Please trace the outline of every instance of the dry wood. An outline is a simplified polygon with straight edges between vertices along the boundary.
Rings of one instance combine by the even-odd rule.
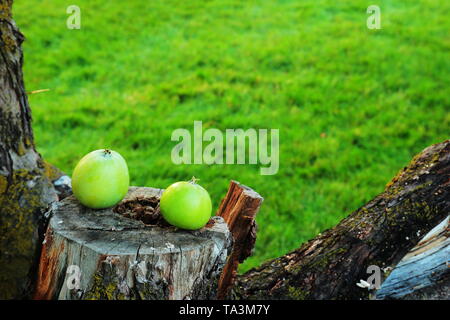
[[[411,299],[450,299],[450,220],[448,216],[447,218],[429,232],[400,262],[385,281],[380,289],[376,294],[377,299],[398,299],[402,298]]]
[[[239,263],[241,263],[251,254],[256,238],[256,225],[255,218],[263,199],[260,195],[250,188],[231,180],[229,189],[218,210],[217,215],[223,218],[228,225],[233,237],[233,249],[231,254],[228,259],[219,281],[218,299],[224,299],[234,282]]]
[[[38,281],[34,299],[211,299],[216,297],[218,279],[231,247],[232,238],[226,224],[221,217],[213,217],[205,228],[194,231],[187,231],[160,224],[146,226],[141,218],[154,213],[162,191],[161,189],[131,187],[127,196],[116,209],[93,210],[82,206],[72,195],[56,203],[50,213],[51,217],[43,245],[38,274]],[[78,289],[74,278],[77,267],[81,273]],[[125,217],[134,216],[137,220]]]

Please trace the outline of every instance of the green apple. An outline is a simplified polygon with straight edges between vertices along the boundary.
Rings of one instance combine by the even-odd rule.
[[[72,189],[75,196],[82,204],[90,208],[98,209],[111,207],[121,201],[128,192],[129,182],[129,174],[127,165],[125,159],[118,153],[114,151],[106,149],[99,149],[91,152],[84,156],[78,163],[73,171],[72,180]]]
[[[208,192],[202,187],[195,183],[194,179],[189,182],[184,181],[175,183],[171,185],[164,191],[160,200],[160,208],[162,215],[167,222],[175,226],[183,229],[194,230],[202,228],[210,220],[212,207],[211,200]]]

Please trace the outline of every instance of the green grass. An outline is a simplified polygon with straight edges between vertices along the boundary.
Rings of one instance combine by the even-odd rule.
[[[449,89],[450,1],[378,0],[382,15],[382,30],[366,29],[366,9],[373,1],[292,0],[278,1],[75,1],[82,12],[82,30],[66,29],[66,8],[74,1],[46,0],[38,3],[34,1],[16,1],[14,8],[15,19],[27,39],[24,45],[25,62],[24,71],[27,91],[50,87],[51,91],[30,96],[37,148],[46,159],[70,174],[77,161],[90,150],[108,147],[120,152],[128,161],[132,185],[165,187],[175,181],[199,177],[203,186],[208,189],[216,208],[225,193],[230,179],[235,179],[256,189],[265,199],[257,220],[259,225],[255,253],[240,269],[245,271],[267,259],[286,253],[338,221],[382,191],[390,178],[424,147],[449,138],[450,110]],[[272,128],[280,130],[280,170],[276,176],[261,176],[256,165],[175,165],[171,163],[171,132],[178,127],[192,129],[194,120],[202,120],[205,128]]]

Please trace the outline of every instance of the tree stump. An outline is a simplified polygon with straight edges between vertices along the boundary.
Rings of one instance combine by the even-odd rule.
[[[139,187],[131,187],[125,199],[112,209],[94,210],[84,207],[72,195],[55,204],[49,212],[50,219],[42,249],[34,298],[41,299],[212,299],[216,297],[219,277],[231,249],[232,237],[227,225],[221,217],[213,216],[204,228],[194,231],[183,230],[165,224],[159,213],[159,200],[163,190],[159,189]]]

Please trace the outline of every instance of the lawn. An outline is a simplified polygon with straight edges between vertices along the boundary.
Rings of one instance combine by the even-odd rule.
[[[48,92],[29,95],[37,148],[45,159],[70,174],[78,160],[91,150],[108,147],[120,152],[128,161],[132,185],[164,188],[177,180],[188,180],[194,175],[210,193],[216,208],[226,192],[230,178],[249,185],[266,198],[257,219],[259,226],[255,252],[241,267],[243,271],[296,248],[303,242],[335,224],[383,190],[386,182],[418,152],[427,146],[449,138],[450,113],[449,82],[450,58],[450,1],[381,0],[376,3],[381,9],[381,30],[370,30],[366,28],[367,8],[373,1],[290,0],[278,1],[104,1],[22,0],[14,4],[15,20],[26,37],[24,74],[27,91],[50,88]],[[194,120],[202,120],[204,129],[264,128],[280,130],[280,167],[277,175],[265,176],[259,174],[259,165],[176,165],[171,162],[171,133],[178,128],[192,129]],[[81,9],[81,30],[68,30],[66,7],[76,3]]]

